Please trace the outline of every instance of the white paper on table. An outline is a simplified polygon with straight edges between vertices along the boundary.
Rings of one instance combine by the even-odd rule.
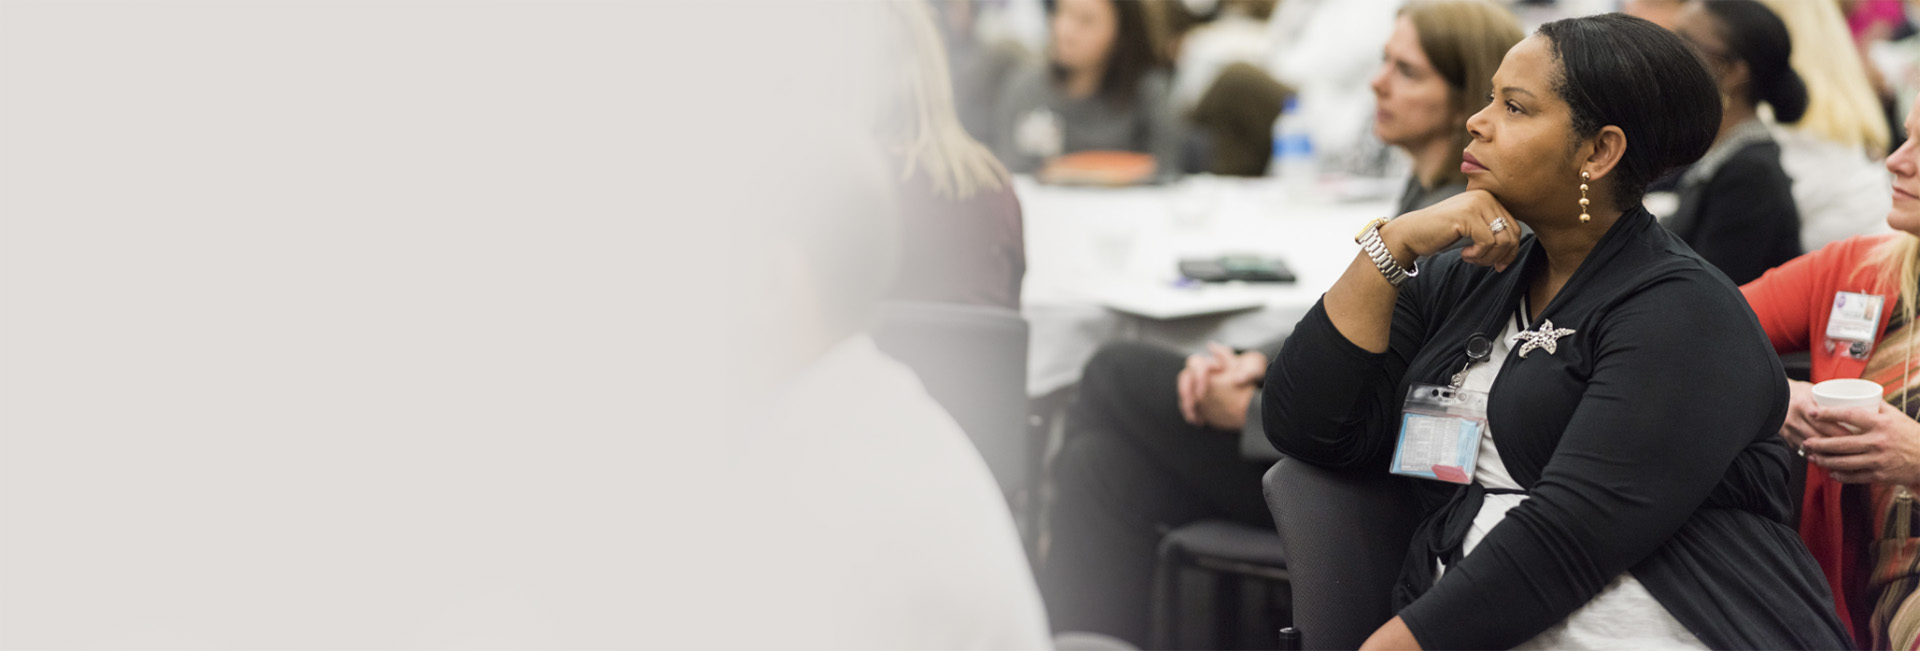
[[[1160,287],[1146,288],[1134,287],[1123,291],[1108,292],[1100,300],[1100,304],[1116,311],[1158,320],[1168,320],[1257,309],[1266,305],[1269,297],[1258,293],[1231,290],[1233,288],[1190,288]]]

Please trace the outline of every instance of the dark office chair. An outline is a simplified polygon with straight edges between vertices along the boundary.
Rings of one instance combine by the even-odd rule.
[[[1156,649],[1203,648],[1275,648],[1280,642],[1277,629],[1290,625],[1292,606],[1291,578],[1281,540],[1272,530],[1225,520],[1203,520],[1171,531],[1161,539],[1150,640]],[[1188,579],[1198,579],[1204,590],[1202,600],[1188,600],[1195,582]]]

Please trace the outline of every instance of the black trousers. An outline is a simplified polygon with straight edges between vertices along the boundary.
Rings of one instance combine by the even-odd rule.
[[[1261,478],[1269,463],[1252,463],[1240,457],[1237,432],[1191,426],[1181,418],[1175,381],[1186,360],[1182,353],[1141,344],[1125,343],[1104,346],[1086,367],[1077,401],[1069,408],[1064,446],[1053,462],[1057,496],[1049,517],[1050,544],[1039,577],[1054,631],[1094,631],[1148,647],[1149,608],[1158,542],[1167,531],[1201,519],[1226,518],[1269,528],[1273,524],[1262,494]]]

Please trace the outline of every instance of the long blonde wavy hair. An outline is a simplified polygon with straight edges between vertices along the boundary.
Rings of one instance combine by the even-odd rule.
[[[1904,326],[1896,332],[1889,332],[1880,343],[1869,362],[1868,372],[1872,374],[1883,356],[1889,360],[1897,353],[1902,373],[1897,393],[1900,397],[1899,409],[1904,413],[1912,414],[1907,403],[1914,393],[1912,382],[1912,361],[1917,342],[1920,342],[1920,325],[1915,324],[1916,306],[1916,295],[1920,293],[1920,238],[1901,231],[1872,250],[1860,266],[1856,268],[1856,274],[1878,266],[1882,284],[1898,287],[1898,308],[1904,319]]]
[[[1883,283],[1899,286],[1899,300],[1911,324],[1915,308],[1916,295],[1920,295],[1920,237],[1905,233],[1898,233],[1887,241],[1874,248],[1863,263],[1862,268],[1877,268],[1881,270]]]
[[[1871,158],[1887,154],[1891,135],[1877,95],[1873,90],[1861,58],[1837,4],[1831,0],[1759,0],[1783,20],[1788,29],[1793,45],[1790,64],[1806,84],[1810,101],[1807,111],[1796,127],[1838,143],[1863,149]]]
[[[999,190],[1007,183],[1008,173],[987,147],[968,134],[958,119],[945,46],[929,6],[924,0],[897,0],[883,3],[894,35],[890,52],[897,59],[899,87],[891,95],[895,102],[893,130],[888,134],[890,151],[902,161],[901,181],[910,180],[917,172],[926,174],[935,196],[954,200],[965,199],[983,191]]]

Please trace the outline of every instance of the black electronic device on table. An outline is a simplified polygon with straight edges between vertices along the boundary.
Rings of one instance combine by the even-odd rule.
[[[1192,258],[1179,261],[1179,271],[1184,277],[1201,282],[1222,282],[1233,281],[1256,282],[1294,282],[1296,277],[1284,261],[1276,257],[1251,255],[1229,255],[1209,258]]]

